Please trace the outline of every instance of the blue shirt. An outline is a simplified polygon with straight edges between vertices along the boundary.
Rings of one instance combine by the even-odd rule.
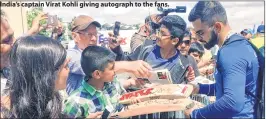
[[[182,68],[186,68],[184,67],[188,64],[184,64],[182,63],[180,58],[179,55],[180,54],[178,50],[176,50],[176,54],[170,58],[169,59],[165,59],[161,57],[160,48],[158,45],[154,45],[156,46],[153,46],[153,51],[148,54],[147,58],[140,60],[143,60],[150,64],[153,69],[155,70],[164,69],[168,69],[170,72],[172,80],[173,83],[176,84],[184,83],[184,82],[181,78],[180,80],[180,75],[182,75],[180,71],[179,70],[180,64]],[[194,59],[192,57],[188,56],[188,58],[190,65],[196,70],[195,72],[197,77],[199,75],[196,63]]]
[[[81,83],[85,76],[85,74],[82,69],[80,61],[81,59],[82,50],[80,50],[77,46],[76,44],[75,47],[71,49],[68,49],[67,52],[67,57],[70,57],[71,59],[68,65],[69,65],[70,72],[67,80],[67,85],[66,92],[69,94],[73,91],[80,87]]]
[[[205,107],[200,109],[194,110],[191,115],[192,118],[255,118],[254,111],[254,105],[257,100],[249,95],[246,95],[245,90],[249,91],[255,95],[256,95],[256,86],[259,68],[258,60],[255,52],[249,43],[245,40],[237,40],[244,37],[236,36],[237,35],[232,35],[224,45],[218,50],[217,65],[215,75],[216,83],[211,85],[200,85],[200,93],[210,95],[216,95],[216,102]]]
[[[176,54],[172,57],[168,59],[165,59],[161,57],[160,48],[159,46],[153,43],[154,42],[150,40],[146,40],[143,44],[135,49],[131,54],[127,55],[124,54],[120,46],[112,50],[113,52],[117,54],[116,61],[125,60],[130,61],[141,60],[145,61],[150,64],[152,68],[156,70],[161,69],[168,69],[170,72],[172,80],[173,83],[176,84],[185,83],[186,81],[185,75],[186,67],[188,66],[192,66],[193,70],[194,68],[195,76],[198,76],[199,74],[198,68],[196,62],[193,57],[189,56],[190,55],[185,56],[181,55],[180,54],[178,50],[176,50]]]

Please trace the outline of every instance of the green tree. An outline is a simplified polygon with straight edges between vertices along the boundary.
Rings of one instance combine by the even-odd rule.
[[[76,17],[72,18],[72,20],[68,23],[67,27],[69,32],[71,33],[67,34],[70,40],[72,40],[72,34],[71,36],[72,27],[72,23]]]

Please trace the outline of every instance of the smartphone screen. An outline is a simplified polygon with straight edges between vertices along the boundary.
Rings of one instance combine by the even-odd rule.
[[[192,66],[188,65],[190,66],[187,66],[183,75],[184,75],[185,79],[185,83],[187,84],[188,83],[188,79],[187,79],[189,71],[189,68]]]
[[[56,15],[48,15],[48,25],[55,26],[59,25],[58,24],[58,20]]]

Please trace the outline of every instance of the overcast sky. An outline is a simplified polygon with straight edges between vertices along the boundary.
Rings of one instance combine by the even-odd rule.
[[[51,14],[55,14],[64,19],[62,20],[68,22],[75,16],[82,15],[80,14],[87,15],[88,15],[99,21],[101,24],[106,23],[114,23],[115,21],[119,21],[123,23],[129,24],[144,23],[144,18],[150,14],[158,13],[158,12],[155,7],[148,8],[146,7],[141,7],[119,8],[95,8],[91,7],[81,8],[63,8],[47,7],[43,10]],[[234,31],[238,32],[246,28],[252,28],[253,30],[253,25],[256,24],[256,25],[261,24],[262,21],[264,21],[264,2],[262,1],[240,2],[235,2],[237,1],[233,2],[221,2],[224,6],[226,10],[229,22],[229,23]],[[197,3],[195,2],[179,2],[175,1],[177,2],[166,2],[169,4],[169,8],[173,8],[178,5],[179,6],[186,6],[187,8],[187,12],[185,13],[179,13],[180,16],[184,18],[184,20],[189,24],[187,25],[191,25],[188,21],[188,15],[193,6]],[[143,2],[138,1],[141,3]]]

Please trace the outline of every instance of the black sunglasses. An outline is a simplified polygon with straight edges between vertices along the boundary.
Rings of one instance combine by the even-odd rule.
[[[187,45],[191,44],[190,43],[190,40],[184,40],[186,41],[181,41],[181,44],[184,43]]]

